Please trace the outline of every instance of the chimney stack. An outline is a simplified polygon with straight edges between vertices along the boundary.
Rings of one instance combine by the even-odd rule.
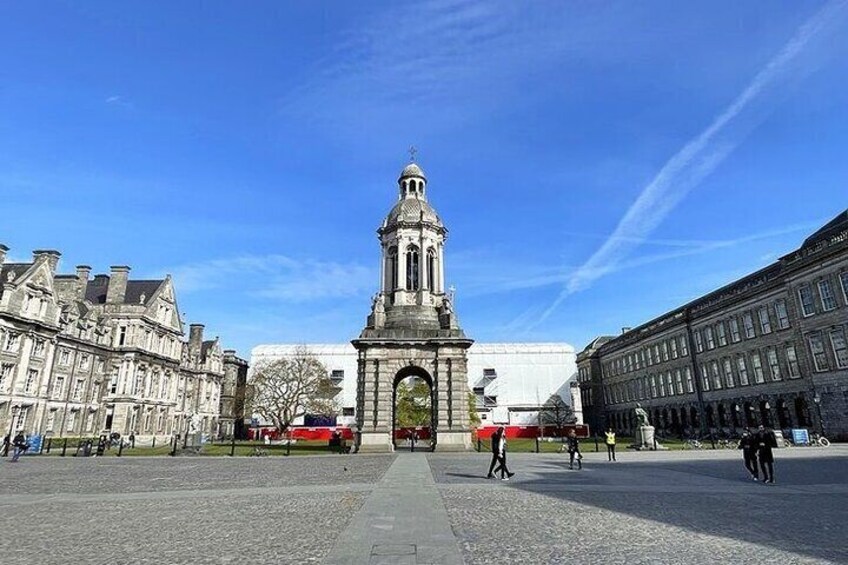
[[[6,245],[2,244],[0,244],[0,265],[2,265],[5,261],[9,249]]]
[[[130,267],[128,266],[111,266],[110,269],[111,274],[108,285],[106,300],[106,304],[119,304],[123,302],[126,292]]]
[[[55,275],[57,269],[58,263],[61,253],[55,250],[33,250],[33,262],[37,262],[40,258],[45,257],[51,271]]]
[[[78,299],[83,300],[85,296],[87,288],[89,276],[91,271],[91,267],[87,265],[77,265],[76,268],[76,273],[78,281]]]
[[[200,355],[203,340],[204,324],[190,324],[189,341],[189,347],[190,353]]]

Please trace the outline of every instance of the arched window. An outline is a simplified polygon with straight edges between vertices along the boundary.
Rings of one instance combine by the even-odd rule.
[[[419,290],[420,286],[419,252],[417,247],[413,246],[407,247],[406,262],[406,290]]]
[[[386,270],[389,276],[388,285],[388,289],[386,290],[392,291],[398,288],[398,257],[397,248],[393,247],[389,249],[387,256],[387,261]]]
[[[427,272],[427,287],[432,291],[436,291],[436,259],[435,252],[431,247],[427,252],[427,262],[426,266]]]

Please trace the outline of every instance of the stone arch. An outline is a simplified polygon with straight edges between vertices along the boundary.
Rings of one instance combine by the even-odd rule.
[[[429,449],[436,445],[437,409],[434,380],[428,371],[421,367],[416,365],[408,365],[400,369],[394,376],[392,387],[392,399],[391,436],[394,447],[397,448],[397,440],[396,433],[398,429],[397,416],[397,389],[401,382],[408,378],[413,377],[422,379],[429,386],[430,404],[430,416],[426,442],[422,441],[419,445],[420,448],[425,446]]]

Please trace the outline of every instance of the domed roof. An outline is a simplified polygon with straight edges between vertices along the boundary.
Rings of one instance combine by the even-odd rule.
[[[401,172],[400,179],[414,176],[426,179],[426,177],[423,171],[417,164],[413,162],[407,165]]]
[[[402,222],[417,222],[421,221],[434,224],[440,227],[443,227],[441,220],[433,208],[425,200],[414,198],[406,198],[401,200],[392,208],[387,217],[384,224],[386,227]]]

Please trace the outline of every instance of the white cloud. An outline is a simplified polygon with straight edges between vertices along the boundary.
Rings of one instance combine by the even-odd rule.
[[[685,144],[675,155],[671,157],[643,190],[625,214],[611,235],[597,251],[570,276],[565,287],[554,301],[534,323],[540,324],[571,294],[586,289],[596,280],[618,270],[625,259],[639,244],[651,234],[670,212],[740,144],[744,138],[764,117],[763,107],[756,107],[767,89],[773,90],[796,75],[803,74],[809,69],[803,67],[799,57],[808,45],[825,31],[831,30],[844,16],[846,2],[830,2],[801,26],[776,56],[767,63],[730,105],[721,112],[705,130]]]
[[[211,260],[177,266],[167,270],[173,277],[180,292],[187,293],[220,288],[255,296],[287,302],[304,302],[324,299],[357,296],[366,296],[378,286],[378,275],[374,270],[356,263],[342,263],[309,259],[305,260],[294,259],[283,255],[274,254],[261,256],[253,255]]]

